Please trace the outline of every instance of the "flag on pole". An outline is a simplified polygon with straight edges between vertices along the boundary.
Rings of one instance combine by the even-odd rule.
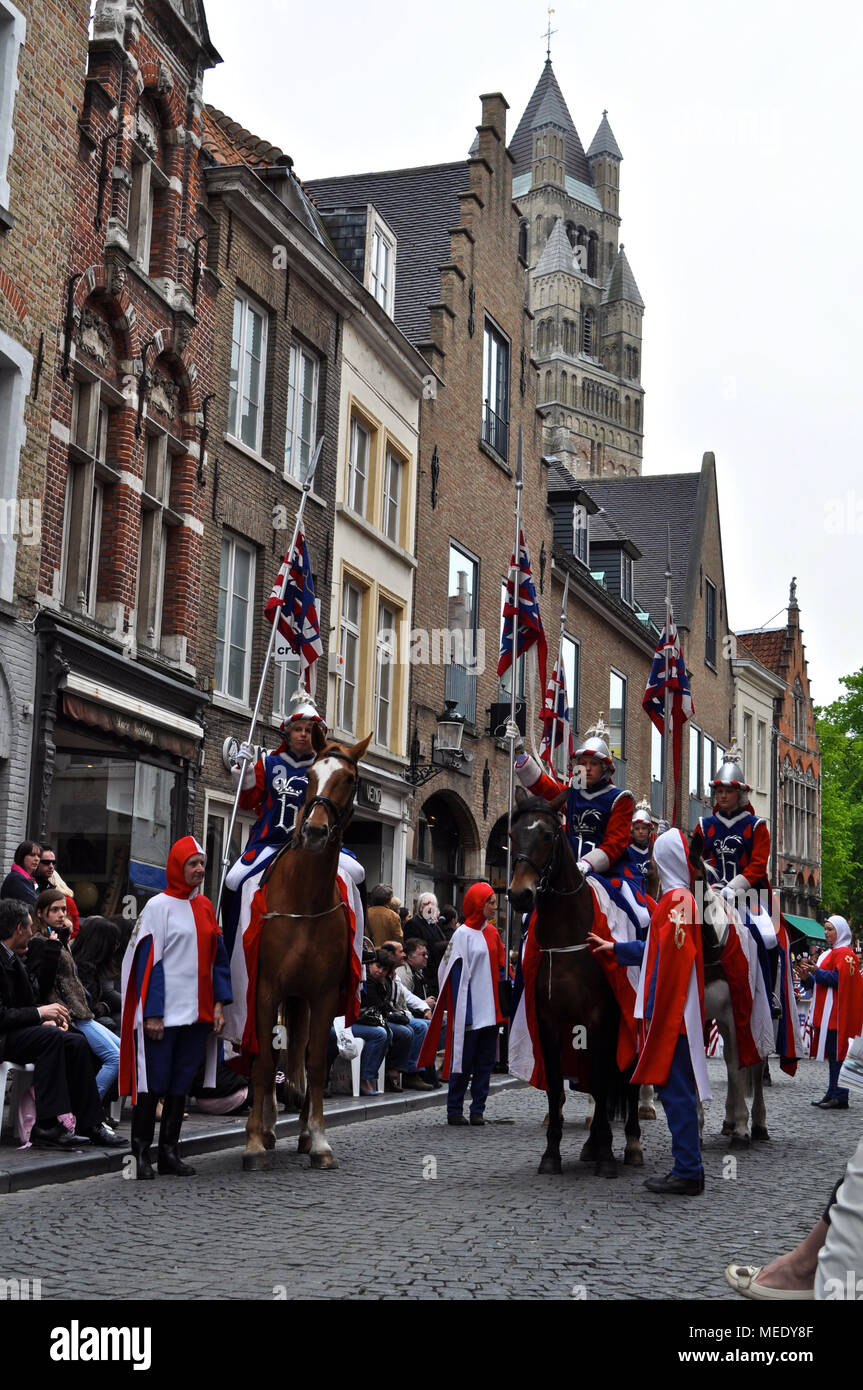
[[[675,795],[672,825],[677,821],[677,791],[681,758],[683,725],[694,715],[694,707],[679,634],[673,619],[673,611],[669,608],[668,620],[658,642],[643,699],[643,708],[658,731],[665,736],[665,694],[667,689],[670,697],[671,739]]]
[[[566,758],[563,775],[568,778],[574,755],[574,748],[568,703],[565,672],[560,652],[557,662],[547,687],[542,715],[543,733],[539,751],[540,759],[554,770],[554,752],[567,740]]]
[[[517,567],[519,575],[517,651],[519,658],[536,645],[540,678],[542,690],[546,688],[547,645],[532,577],[528,553],[523,534],[520,530],[518,566],[514,554],[512,558],[503,611],[503,625],[500,654],[497,669],[498,676],[503,676],[513,663],[513,620],[516,610],[514,600],[515,593],[513,577]]]
[[[303,535],[300,530],[292,554],[286,555],[264,610],[264,615],[271,624],[277,618],[279,631],[301,658],[301,675],[314,664],[323,651],[317,607],[308,554]]]

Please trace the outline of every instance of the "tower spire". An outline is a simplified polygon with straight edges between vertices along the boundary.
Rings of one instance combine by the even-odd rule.
[[[551,28],[551,15],[555,12],[554,8],[549,7],[547,12],[548,14],[548,22],[547,29],[544,34],[547,42],[547,56],[546,61],[550,63],[550,44],[551,36],[559,31]]]

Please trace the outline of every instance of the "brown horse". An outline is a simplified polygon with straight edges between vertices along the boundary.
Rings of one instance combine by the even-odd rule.
[[[617,1176],[609,1116],[626,1099],[625,1164],[643,1165],[638,1118],[638,1088],[618,1071],[616,1059],[620,1010],[605,974],[587,946],[587,937],[594,927],[593,895],[580,871],[558,814],[570,793],[567,788],[551,802],[522,794],[512,816],[513,871],[508,896],[515,910],[524,914],[536,910],[536,941],[542,954],[536,981],[536,1013],[546,1078],[549,1112],[546,1147],[538,1171],[542,1174],[561,1173],[560,1141],[562,1130],[561,1098],[563,1093],[562,1050],[573,1047],[583,1028],[590,1092],[596,1104],[589,1138],[580,1155],[582,1161],[594,1162],[596,1175]]]
[[[256,1021],[259,1049],[252,1068],[254,1103],[246,1126],[247,1143],[242,1166],[247,1170],[271,1167],[277,1108],[275,1089],[279,1007],[283,1006],[288,1038],[288,1081],[303,1097],[298,1152],[311,1154],[311,1167],[332,1169],[338,1166],[325,1134],[323,1107],[328,1037],[349,972],[351,945],[336,879],[342,835],[352,813],[358,778],[358,766],[372,735],[352,747],[328,742],[311,767],[306,797],[291,844],[273,861],[266,879],[266,911],[259,949],[256,1000]]]

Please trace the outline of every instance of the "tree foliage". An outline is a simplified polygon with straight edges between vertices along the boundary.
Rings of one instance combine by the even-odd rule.
[[[830,705],[815,709],[821,753],[822,870],[822,900],[828,911],[840,913],[859,925],[863,919],[863,673],[862,669],[840,680],[847,691]]]

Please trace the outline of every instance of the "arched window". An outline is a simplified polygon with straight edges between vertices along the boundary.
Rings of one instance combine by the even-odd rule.
[[[582,377],[581,386],[581,403],[583,408],[587,408],[588,400],[588,382]]]
[[[545,393],[544,400],[547,402],[552,399],[552,374],[550,370],[545,372]]]
[[[518,250],[518,254],[521,259],[527,261],[528,257],[528,223],[526,219],[521,219],[519,225]]]
[[[584,315],[583,324],[583,339],[582,350],[586,355],[591,356],[594,354],[594,314],[593,310],[587,310]]]
[[[640,429],[640,412],[641,408],[640,401],[636,400],[634,402],[634,429]]]
[[[588,246],[587,272],[590,277],[597,278],[598,260],[598,235],[594,232],[589,233]]]
[[[626,427],[629,428],[631,423],[631,398],[627,395],[624,401],[624,422]]]

